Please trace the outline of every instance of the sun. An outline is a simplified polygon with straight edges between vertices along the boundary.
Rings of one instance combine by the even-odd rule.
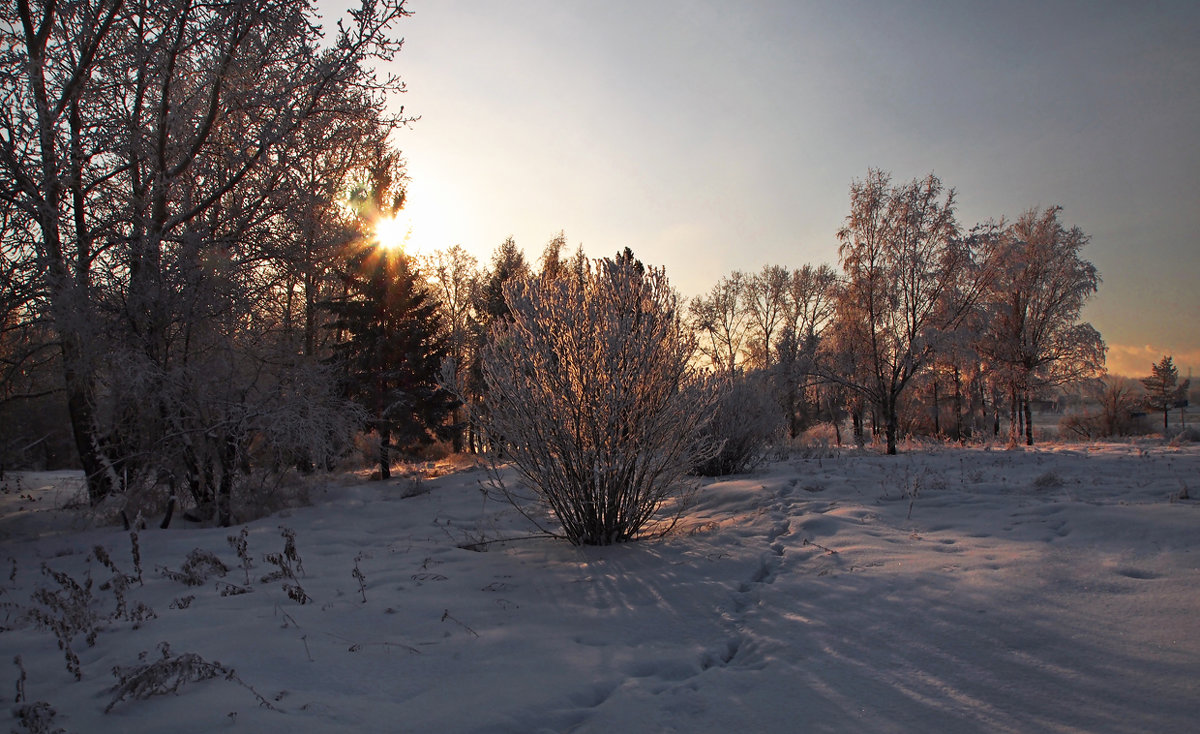
[[[402,215],[392,217],[382,217],[375,222],[374,229],[375,237],[380,246],[386,249],[407,250],[412,250],[412,236],[413,226],[411,218]]]

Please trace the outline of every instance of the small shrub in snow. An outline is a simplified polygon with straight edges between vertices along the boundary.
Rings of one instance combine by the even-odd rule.
[[[235,671],[217,662],[209,662],[193,652],[172,656],[168,644],[164,642],[158,646],[162,657],[152,662],[146,662],[148,655],[145,651],[139,655],[139,663],[131,666],[114,666],[112,672],[118,682],[110,691],[114,696],[103,711],[109,714],[118,703],[127,700],[143,700],[154,696],[177,693],[181,687],[187,683],[208,680],[220,677],[236,683],[250,691],[262,706],[272,710],[278,710],[236,675]]]
[[[715,455],[695,466],[695,471],[702,476],[719,476],[750,471],[762,461],[769,447],[781,437],[784,426],[784,416],[764,381],[755,377],[740,377],[716,382],[718,395],[712,420],[706,426],[705,433],[719,449]]]
[[[830,423],[820,423],[809,428],[793,440],[792,445],[793,452],[801,458],[831,458],[837,456],[840,444],[838,438],[837,427]]]
[[[362,572],[359,565],[360,561],[366,557],[361,551],[354,558],[354,567],[352,573],[353,578],[358,582],[363,604],[367,601],[365,592],[366,584],[365,576]]]
[[[280,553],[270,553],[265,555],[264,559],[267,563],[275,566],[276,570],[264,575],[261,580],[264,584],[279,580],[283,580],[282,588],[289,597],[301,605],[305,604],[312,599],[299,583],[296,573],[304,574],[303,565],[295,545],[295,532],[288,527],[281,527],[281,534],[285,541],[284,550]]]
[[[133,560],[135,575],[134,579],[138,582],[139,585],[143,585],[143,571],[141,561],[140,545],[138,532],[135,528],[130,530],[131,548],[131,555]]]
[[[130,602],[127,594],[136,577],[125,574],[116,566],[107,550],[101,546],[96,546],[88,557],[89,565],[95,560],[112,572],[112,576],[98,586],[98,590],[113,593],[114,606],[111,612],[102,615],[101,609],[102,599],[93,593],[94,584],[90,567],[81,581],[64,572],[56,570],[46,564],[42,564],[42,573],[56,584],[58,588],[45,586],[37,588],[31,595],[32,604],[24,613],[24,618],[39,628],[53,633],[66,661],[67,670],[78,680],[82,679],[81,661],[73,648],[74,640],[81,635],[88,647],[94,646],[102,622],[120,620],[130,621],[136,630],[143,622],[158,617],[152,609],[140,601]]]
[[[234,550],[239,559],[240,565],[245,575],[245,582],[248,586],[250,582],[249,570],[254,566],[248,550],[248,529],[243,527],[238,535],[233,535],[227,536],[227,541]]]
[[[65,734],[66,730],[60,727],[54,728],[54,720],[58,712],[45,701],[38,701],[31,704],[19,704],[14,710],[14,716],[24,731],[34,734]]]
[[[1050,489],[1064,486],[1064,481],[1060,475],[1053,470],[1049,470],[1038,476],[1034,481],[1034,486],[1039,489]]]
[[[677,297],[661,269],[645,269],[630,257],[603,261],[564,275],[527,282],[509,281],[504,294],[512,319],[494,326],[482,358],[486,408],[478,417],[488,436],[561,524],[563,535],[574,544],[605,545],[638,538],[655,525],[655,516],[667,500],[688,495],[687,472],[712,453],[701,431],[711,415],[711,398],[696,388],[697,380],[691,364],[695,340],[681,321]],[[506,492],[497,472],[492,473],[494,484]]]
[[[68,671],[78,680],[82,680],[82,667],[78,656],[72,648],[73,640],[81,634],[89,647],[94,646],[99,629],[100,618],[96,608],[96,600],[92,592],[93,583],[89,573],[81,584],[65,572],[56,571],[43,563],[41,571],[58,585],[57,590],[41,586],[32,593],[33,605],[28,612],[29,618],[40,628],[50,631],[55,635],[59,648],[64,654]]]
[[[12,712],[14,717],[23,730],[32,734],[64,734],[65,730],[61,728],[52,728],[57,712],[49,703],[42,701],[27,703],[25,687],[27,676],[21,656],[16,655],[13,662],[18,667],[18,679],[16,685],[15,707]]]
[[[196,548],[190,552],[179,572],[161,566],[158,571],[165,577],[185,584],[189,586],[201,586],[213,575],[224,577],[230,569],[210,551]]]
[[[195,595],[186,595],[182,597],[174,599],[168,608],[182,610],[189,608],[191,603],[195,600]]]
[[[1171,436],[1169,442],[1169,446],[1177,448],[1188,443],[1200,442],[1200,429],[1193,426],[1188,426],[1180,429]]]

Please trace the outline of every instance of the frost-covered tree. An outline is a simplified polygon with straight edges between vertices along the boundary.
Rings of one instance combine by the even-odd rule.
[[[511,281],[504,291],[510,318],[493,325],[483,359],[487,410],[481,417],[487,431],[523,479],[553,513],[567,539],[574,544],[604,545],[627,541],[664,528],[656,522],[656,515],[667,500],[685,494],[687,472],[709,454],[700,432],[709,417],[710,397],[696,386],[691,361],[695,340],[681,321],[677,297],[661,268],[642,268],[631,259],[597,261],[576,277]]]
[[[749,275],[745,280],[744,303],[751,329],[750,350],[753,366],[762,369],[771,369],[780,328],[785,322],[788,309],[788,299],[791,282],[790,274],[785,268],[775,265],[766,265],[757,273]]]
[[[540,276],[544,278],[552,278],[559,277],[567,273],[567,262],[564,258],[564,251],[567,245],[567,241],[564,230],[560,232],[547,243],[540,258]]]
[[[689,304],[688,309],[691,324],[699,339],[699,351],[714,370],[729,375],[736,374],[746,357],[745,351],[748,338],[749,321],[745,303],[745,277],[743,273],[736,271],[724,277],[706,294],[693,298]]]
[[[964,318],[982,283],[968,244],[960,235],[954,212],[954,190],[946,191],[935,175],[893,186],[890,174],[872,168],[865,179],[850,184],[851,211],[839,233],[839,258],[845,276],[837,295],[837,327],[843,348],[850,351],[837,364],[828,361],[822,375],[862,393],[875,407],[884,421],[888,454],[896,453],[900,397],[912,379],[931,362],[944,335]],[[854,371],[846,372],[846,365],[854,365]]]
[[[397,80],[376,78],[373,62],[393,57],[400,43],[389,36],[389,24],[407,13],[403,0],[364,1],[327,41],[317,26],[314,6],[305,0],[253,3],[236,0],[81,0],[77,2],[0,1],[5,22],[0,24],[0,196],[26,217],[36,258],[41,315],[53,322],[65,401],[92,503],[125,489],[129,458],[149,456],[149,446],[132,446],[123,421],[111,421],[124,410],[104,382],[124,377],[111,371],[115,355],[152,376],[139,396],[148,407],[139,419],[160,422],[133,432],[161,436],[173,409],[166,377],[186,364],[180,349],[188,315],[253,302],[257,309],[220,320],[221,325],[263,327],[275,318],[270,303],[279,292],[277,240],[267,222],[283,208],[277,195],[296,154],[307,143],[306,124],[319,115],[357,115],[369,125],[388,126],[386,92],[402,88]],[[195,293],[227,295],[236,292],[273,298],[206,300],[199,309],[188,302]],[[225,287],[190,289],[196,278]]]
[[[441,320],[447,336],[448,357],[452,361],[448,366],[449,372],[442,375],[459,394],[474,400],[475,395],[468,392],[470,366],[475,362],[476,338],[479,316],[476,310],[480,276],[478,261],[458,244],[446,250],[436,251],[429,259],[429,281],[436,291],[442,315]],[[463,430],[455,430],[451,440],[456,453],[463,450]],[[454,424],[460,426],[466,423],[460,407],[456,410]]]
[[[827,265],[817,266],[806,265],[790,273],[782,327],[774,345],[775,359],[775,380],[792,439],[797,437],[805,427],[808,401],[806,397],[817,373],[816,358],[823,333],[833,317],[834,298],[837,275],[833,268]]]
[[[704,432],[718,449],[712,457],[696,465],[695,472],[703,476],[719,476],[749,471],[765,458],[767,450],[780,436],[784,427],[783,415],[767,382],[768,375],[760,370],[747,375],[722,376],[710,381],[717,394],[712,418]]]
[[[1089,323],[1078,323],[1084,303],[1097,291],[1101,279],[1094,265],[1079,255],[1090,238],[1078,227],[1067,228],[1059,221],[1060,207],[1044,209],[1030,209],[1004,230],[992,253],[993,278],[985,298],[986,326],[978,348],[994,363],[993,373],[1007,386],[1010,396],[1010,441],[1017,442],[1018,410],[1023,411],[1026,444],[1033,445],[1031,400],[1039,389],[1097,378],[1103,371],[1106,349],[1100,334]]]

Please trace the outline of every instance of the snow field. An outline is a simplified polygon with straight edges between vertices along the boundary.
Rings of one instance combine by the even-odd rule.
[[[39,570],[43,562],[82,580],[92,546],[104,545],[122,571],[133,573],[129,536],[118,528],[85,528],[77,513],[53,509],[69,500],[72,475],[26,475],[21,488],[32,500],[0,493],[0,627],[0,682],[18,678],[13,656],[22,657],[29,701],[46,701],[58,712],[54,724],[72,732],[245,730],[259,732],[396,731],[523,732],[594,731],[1194,731],[1200,705],[1200,501],[1176,499],[1183,487],[1200,494],[1200,449],[1111,444],[1014,451],[947,449],[889,457],[848,451],[837,457],[776,462],[757,473],[706,482],[678,531],[662,541],[586,549],[544,539],[495,544],[482,553],[457,547],[477,540],[528,535],[527,523],[510,507],[483,499],[479,469],[426,480],[415,497],[394,483],[333,482],[314,494],[314,504],[247,524],[251,584],[226,538],[241,528],[145,530],[138,535],[145,583],[127,592],[158,615],[136,627],[125,620],[103,621],[94,647],[75,637],[84,679],[76,683],[52,634],[21,621],[35,588],[57,586]],[[251,690],[220,678],[184,684],[176,694],[117,703],[108,715],[113,665],[128,666],[162,642],[228,666],[278,710],[261,707]],[[302,606],[262,575],[274,570],[263,555],[282,552],[281,526],[293,530],[303,570],[295,579],[312,600]],[[212,551],[231,571],[192,588],[167,578],[158,569],[179,569],[194,547]],[[96,608],[105,615],[113,596],[97,588],[112,572],[92,561]],[[222,597],[220,582],[250,587],[250,593]]]

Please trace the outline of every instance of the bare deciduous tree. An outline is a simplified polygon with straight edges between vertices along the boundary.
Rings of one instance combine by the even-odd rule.
[[[308,2],[247,3],[236,0],[82,0],[73,3],[2,0],[4,17],[14,22],[0,24],[0,197],[27,219],[37,263],[43,314],[53,322],[74,438],[93,503],[125,487],[127,452],[145,455],[145,447],[133,449],[121,426],[105,423],[123,407],[103,405],[112,396],[100,388],[112,375],[111,357],[118,350],[131,351],[128,362],[146,366],[145,417],[164,431],[175,407],[159,398],[171,393],[166,377],[189,362],[181,348],[196,316],[210,317],[217,308],[224,327],[269,318],[269,312],[243,312],[240,320],[230,310],[278,287],[275,240],[267,223],[281,211],[278,193],[312,119],[354,113],[368,124],[387,127],[386,93],[402,87],[396,79],[377,79],[367,62],[391,58],[400,44],[388,36],[388,25],[407,13],[403,0],[364,1],[324,48]],[[246,299],[225,298],[238,290]]]
[[[479,316],[475,310],[478,300],[477,294],[480,286],[480,275],[478,261],[458,244],[446,250],[438,250],[430,256],[427,268],[431,285],[435,288],[442,313],[442,321],[447,331],[447,344],[450,362],[446,367],[449,371],[443,377],[459,395],[468,395],[469,371],[476,358],[473,352],[477,343],[473,336],[478,326]],[[457,453],[463,450],[463,431],[457,430],[452,437],[453,447]],[[464,425],[463,406],[455,408],[454,423]],[[476,396],[471,393],[470,397],[473,401]]]
[[[1090,239],[1078,226],[1068,229],[1059,221],[1060,206],[1043,210],[1031,209],[1006,228],[997,241],[992,258],[994,278],[986,296],[987,326],[981,342],[981,351],[997,363],[997,373],[1011,393],[1010,441],[1017,443],[1018,411],[1022,409],[1026,444],[1033,445],[1031,400],[1038,389],[1096,378],[1103,372],[1106,347],[1099,333],[1088,323],[1077,323],[1084,303],[1097,291],[1101,279],[1094,265],[1080,257],[1080,252]]]
[[[776,339],[779,328],[786,320],[791,281],[789,272],[781,266],[765,265],[760,272],[748,276],[745,281],[744,304],[751,326],[750,349],[753,366],[762,369],[770,369],[775,355]]]
[[[748,320],[745,305],[745,275],[735,270],[731,275],[723,277],[707,294],[693,298],[688,307],[691,324],[700,337],[699,351],[714,370],[729,375],[735,374],[746,357],[745,350],[748,333]]]
[[[876,408],[884,419],[888,454],[896,453],[899,399],[905,388],[934,355],[940,338],[964,318],[983,285],[967,242],[960,235],[954,212],[954,190],[944,191],[941,181],[933,174],[901,185],[892,185],[890,174],[872,169],[865,179],[851,183],[851,210],[839,234],[839,255],[845,278],[838,293],[837,308],[841,345],[855,353],[846,363],[856,366],[850,374],[841,369],[824,369],[823,376],[861,392]]]

